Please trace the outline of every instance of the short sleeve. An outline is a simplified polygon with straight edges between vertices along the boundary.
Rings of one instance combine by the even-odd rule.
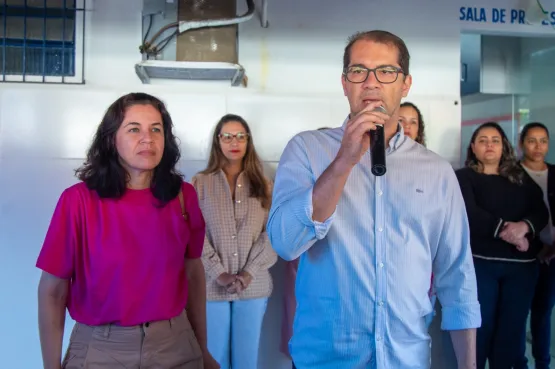
[[[71,279],[74,273],[74,258],[79,232],[79,223],[78,210],[79,202],[71,196],[70,192],[67,190],[62,193],[59,199],[54,212],[39,255],[37,260],[36,267],[50,274],[63,279]]]
[[[202,254],[205,235],[205,222],[199,205],[198,198],[195,188],[191,184],[184,182],[183,187],[182,187],[186,209],[189,217],[190,237],[185,254],[186,258],[191,259],[200,258]]]

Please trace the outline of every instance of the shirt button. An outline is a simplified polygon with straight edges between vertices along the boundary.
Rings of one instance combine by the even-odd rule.
[[[237,202],[238,204],[242,202],[240,200],[236,200],[236,204]]]
[[[381,301],[378,303],[379,306],[383,306],[384,305],[383,301]]]
[[[377,229],[379,230],[377,231],[382,232],[383,230],[383,228],[381,227]]]
[[[377,341],[381,341],[381,337],[379,336],[377,336],[376,339]]]
[[[382,268],[384,267],[384,263],[380,262],[382,263],[379,263],[379,267]]]
[[[237,184],[237,188],[238,186],[239,188],[243,186],[241,184]]]
[[[236,237],[236,235],[232,235],[232,237],[230,238],[235,239]]]
[[[382,196],[383,192],[381,191],[379,191],[378,194],[378,196]]]
[[[237,256],[239,254],[236,252],[232,254],[234,255],[232,256]]]

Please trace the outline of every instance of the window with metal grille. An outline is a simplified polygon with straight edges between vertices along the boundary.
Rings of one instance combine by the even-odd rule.
[[[84,83],[84,70],[85,0],[0,0],[0,82],[71,83]]]

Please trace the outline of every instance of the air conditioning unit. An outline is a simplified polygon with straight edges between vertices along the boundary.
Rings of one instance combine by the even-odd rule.
[[[255,12],[254,0],[246,0],[248,8],[245,14],[237,17],[236,0],[144,0],[142,13],[143,21],[143,42],[139,48],[143,60],[135,65],[135,72],[143,83],[148,84],[153,79],[198,80],[229,80],[232,86],[246,85],[245,71],[238,61],[238,24],[251,20]],[[261,0],[261,26],[267,28],[267,1]]]

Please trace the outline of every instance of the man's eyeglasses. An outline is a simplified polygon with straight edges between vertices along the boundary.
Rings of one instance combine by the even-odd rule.
[[[394,83],[397,79],[399,74],[404,72],[402,69],[394,66],[382,66],[372,69],[367,68],[362,66],[352,66],[345,69],[343,73],[346,78],[349,82],[356,83],[361,83],[365,82],[368,78],[371,71],[375,76],[379,83],[387,84]]]
[[[248,139],[248,133],[240,132],[235,134],[227,133],[223,133],[219,134],[219,136],[220,140],[224,143],[231,143],[234,138],[236,139],[238,143],[243,143],[247,141]]]

